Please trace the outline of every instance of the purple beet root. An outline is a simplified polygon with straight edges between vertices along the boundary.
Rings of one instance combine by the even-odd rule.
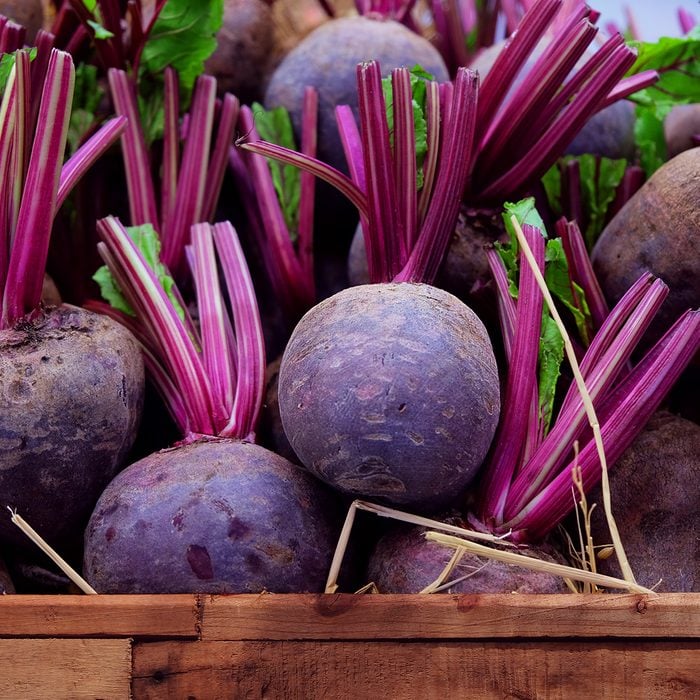
[[[665,412],[658,412],[610,471],[610,486],[613,512],[630,565],[639,583],[648,587],[661,585],[655,590],[669,592],[700,592],[700,444],[700,425]],[[592,520],[592,533],[595,545],[610,543],[611,539],[601,507],[595,509]],[[598,562],[600,573],[621,576],[615,556]],[[601,503],[602,497],[599,488],[589,496],[589,503]]]
[[[87,579],[100,593],[155,593],[204,592],[209,593],[322,592],[339,529],[335,526],[340,509],[325,488],[302,470],[258,445],[231,440],[213,439],[158,452],[135,463],[118,475],[100,498],[85,534],[84,572]]]
[[[258,431],[259,443],[273,452],[298,465],[299,461],[288,440],[283,428],[280,414],[278,393],[279,385],[279,373],[282,357],[281,354],[277,359],[267,365],[265,376],[265,400],[262,407]]]
[[[367,571],[367,581],[373,581],[381,593],[418,593],[431,584],[440,576],[455,550],[425,539],[425,528],[401,526],[381,538],[371,555]],[[441,592],[450,593],[562,593],[568,590],[562,578],[555,576],[465,554],[445,582],[455,581]],[[538,549],[532,548],[517,550],[522,554],[557,563],[563,563],[562,558],[551,549],[545,547]]]
[[[63,548],[69,540],[79,539],[99,495],[120,468],[135,438],[143,403],[144,373],[141,351],[135,339],[124,327],[107,318],[72,306],[61,306],[30,321],[25,319],[14,329],[0,332],[0,489],[3,503],[18,509],[19,513],[52,544]],[[0,541],[26,548],[35,548],[6,516],[0,519]]]
[[[425,284],[380,284],[349,288],[311,309],[297,326],[283,356],[279,382],[279,401],[283,427],[295,453],[312,473],[342,492],[424,510],[435,510],[457,501],[475,476],[491,444],[499,416],[500,401],[498,378],[493,350],[484,327],[474,313],[452,295]]]

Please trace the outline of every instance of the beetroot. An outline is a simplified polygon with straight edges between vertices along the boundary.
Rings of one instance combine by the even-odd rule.
[[[15,508],[53,544],[62,544],[82,530],[100,493],[119,469],[135,437],[143,401],[144,372],[140,349],[129,332],[111,320],[75,307],[62,306],[33,320],[24,320],[12,329],[0,331],[0,412],[3,416],[0,432],[0,489],[4,503]],[[0,540],[27,546],[29,540],[6,518],[0,518]]]
[[[256,445],[233,440],[206,440],[153,454],[127,468],[110,484],[95,509],[85,536],[85,576],[100,593],[156,593],[197,592],[219,593],[298,592],[322,590],[336,533],[332,520],[321,514],[318,506],[333,507],[333,500],[320,484],[284,459]]]
[[[206,72],[216,78],[220,94],[230,92],[246,103],[262,98],[269,73],[272,68],[273,50],[272,12],[268,4],[260,0],[225,0],[223,24],[217,35],[217,48],[207,61],[205,67]]]
[[[656,590],[678,592],[700,592],[700,542],[698,538],[700,526],[700,426],[665,412],[658,412],[609,473],[613,512],[630,563],[639,583],[649,588],[661,582]],[[595,545],[603,545],[611,542],[604,516],[596,508],[592,520],[592,532]],[[598,562],[599,571],[617,576],[619,572],[615,556]],[[590,496],[590,502],[601,502],[600,491]]]
[[[286,56],[272,76],[265,97],[265,107],[283,106],[290,112],[296,131],[300,131],[303,93],[305,86],[310,85],[316,88],[319,94],[319,132],[318,153],[321,160],[343,170],[347,168],[335,120],[334,109],[336,105],[350,104],[356,113],[358,105],[355,66],[360,62],[371,59],[379,61],[385,76],[398,67],[419,64],[441,82],[449,78],[444,62],[438,52],[429,42],[395,21],[370,19],[363,17],[350,17],[333,20],[322,25],[310,34]]]
[[[385,535],[378,541],[369,561],[366,578],[374,583],[381,593],[418,593],[436,580],[449,562],[455,550],[425,539],[425,528],[402,526]],[[446,580],[456,582],[441,591],[454,594],[495,593],[551,594],[567,592],[567,587],[560,576],[534,571],[492,560],[484,560],[467,552]],[[550,547],[519,549],[518,553],[556,563],[563,563],[562,558]]]
[[[698,140],[700,136],[700,104],[685,104],[677,105],[671,109],[664,122],[664,134],[668,152],[668,157],[672,158],[683,151],[688,150],[698,145]]]
[[[700,307],[700,239],[697,234],[700,229],[700,147],[680,154],[662,166],[621,209],[604,229],[592,253],[594,268],[607,299],[614,304],[642,273],[650,272],[662,278],[670,288],[670,294],[652,326],[651,338],[656,337],[686,309]]]
[[[385,284],[350,288],[319,304],[306,314],[295,330],[283,356],[279,386],[280,411],[284,428],[294,451],[311,472],[343,492],[433,510],[459,497],[474,477],[489,448],[498,420],[500,400],[495,358],[485,329],[473,312],[450,294],[423,284]]]

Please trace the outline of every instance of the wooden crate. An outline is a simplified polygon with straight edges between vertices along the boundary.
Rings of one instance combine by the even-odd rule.
[[[7,698],[270,698],[475,698],[587,698],[700,698],[700,594],[626,595],[475,596],[327,595],[262,595],[212,596],[193,595],[143,596],[0,596],[0,697]]]

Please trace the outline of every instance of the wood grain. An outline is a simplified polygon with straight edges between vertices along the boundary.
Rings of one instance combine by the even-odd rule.
[[[197,638],[200,611],[197,597],[193,595],[93,596],[28,595],[0,596],[0,637],[124,637]]]
[[[442,595],[426,596],[404,595],[309,595],[303,596],[266,594],[257,596],[208,597],[203,599],[202,640],[271,640],[314,639],[323,640],[521,638],[700,638],[700,594],[667,594],[656,596],[628,595]]]
[[[16,639],[12,640],[0,640],[0,696],[5,700],[43,700],[47,698],[76,700],[102,698],[113,700],[130,699],[132,666],[131,657],[131,644],[129,640],[71,639]]]
[[[595,699],[685,698],[700,697],[700,642],[514,642],[463,642],[157,642],[136,644],[133,651],[134,674],[133,696],[140,699],[179,698],[213,699],[226,698],[278,698],[308,700],[342,698],[463,698],[524,700],[545,697],[552,700]]]

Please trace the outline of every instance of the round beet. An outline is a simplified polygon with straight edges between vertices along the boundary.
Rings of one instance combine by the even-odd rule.
[[[12,330],[0,331],[0,489],[3,503],[15,508],[50,543],[59,546],[82,531],[101,492],[118,470],[134,440],[142,408],[144,385],[144,370],[140,347],[129,331],[108,318],[72,306],[61,306],[31,321],[24,320]],[[0,540],[27,547],[34,547],[8,518],[0,518]]]
[[[695,104],[677,105],[670,111],[664,122],[664,134],[668,152],[668,157],[671,158],[698,145],[697,139],[700,138],[700,102]]]
[[[204,592],[209,593],[322,592],[336,540],[335,504],[328,490],[302,470],[260,446],[233,440],[213,439],[157,452],[128,467],[113,480],[98,502],[85,534],[84,574],[100,593],[155,593]]]
[[[327,22],[313,31],[285,57],[272,75],[265,97],[265,107],[283,106],[290,112],[296,133],[300,134],[301,112],[304,89],[307,85],[315,87],[319,93],[318,136],[318,158],[347,172],[346,164],[335,120],[335,106],[345,104],[352,106],[356,114],[358,105],[356,67],[358,63],[372,59],[379,62],[384,75],[388,75],[394,68],[419,64],[441,83],[449,79],[448,71],[439,53],[428,41],[395,21],[355,17],[348,17]]]
[[[493,439],[499,415],[499,385],[493,350],[483,325],[472,311],[452,295],[425,284],[379,284],[348,288],[311,309],[298,324],[283,356],[279,382],[279,404],[284,429],[295,453],[310,471],[344,493],[372,498],[415,508],[432,510],[459,499],[479,468]]]
[[[288,440],[283,428],[280,414],[278,394],[279,384],[279,372],[282,358],[281,354],[277,359],[267,365],[265,375],[265,397],[261,412],[258,430],[259,443],[263,446],[293,463],[299,462]]]
[[[700,592],[700,435],[700,425],[665,412],[658,412],[615,465],[610,474],[610,486],[613,512],[628,559],[638,582],[648,588],[662,582],[656,590],[670,592]],[[595,508],[592,520],[592,534],[595,545],[611,543],[606,521],[601,508]],[[621,576],[615,556],[598,562],[600,573]],[[588,499],[590,503],[602,501],[601,492],[598,488]]]
[[[381,538],[370,557],[366,579],[375,583],[380,593],[418,593],[438,579],[454,554],[454,549],[425,539],[426,528],[401,526]],[[561,577],[478,557],[466,553],[446,580],[455,582],[441,591],[448,593],[560,593],[568,591]],[[519,549],[517,553],[555,563],[563,563],[560,555],[550,548],[537,548]]]
[[[593,266],[603,290],[611,304],[616,303],[633,283],[645,272],[650,272],[659,277],[670,287],[670,294],[656,316],[647,340],[657,337],[686,309],[700,307],[700,176],[700,147],[682,153],[663,165],[636,193],[621,209],[604,229],[592,253]]]
[[[207,61],[205,67],[206,72],[216,78],[219,93],[230,92],[246,103],[261,99],[272,65],[274,42],[272,11],[268,4],[260,0],[225,0],[224,7],[223,24],[217,35],[217,48]]]

